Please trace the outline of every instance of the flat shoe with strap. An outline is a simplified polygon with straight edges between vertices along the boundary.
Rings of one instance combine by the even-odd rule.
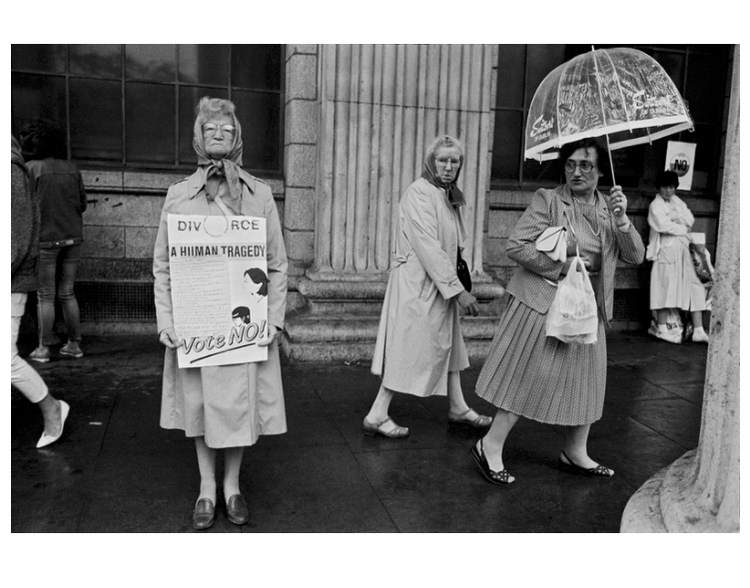
[[[448,419],[450,423],[462,425],[468,425],[477,428],[488,428],[492,423],[492,417],[478,414],[475,410],[470,408],[462,413],[455,413],[449,410]],[[468,415],[473,412],[476,415],[473,419]]]
[[[201,498],[196,503],[192,516],[192,524],[195,530],[204,530],[209,528],[214,524],[215,518],[215,506],[211,500],[207,498]]]
[[[373,436],[377,434],[390,438],[402,438],[409,435],[409,429],[406,427],[397,426],[394,421],[394,428],[388,431],[382,429],[383,425],[390,421],[393,422],[390,416],[386,418],[386,419],[378,423],[371,423],[365,418],[363,421],[363,433],[366,435]]]
[[[227,500],[226,507],[227,517],[229,521],[236,525],[243,525],[247,523],[249,518],[249,510],[247,505],[241,494],[234,494]]]
[[[559,459],[559,463],[562,469],[577,474],[597,478],[610,478],[614,475],[614,471],[600,464],[593,468],[585,468],[574,463],[563,450]]]
[[[498,485],[507,485],[512,484],[514,480],[510,480],[510,475],[506,469],[499,471],[495,471],[491,469],[484,453],[483,444],[483,440],[480,438],[479,443],[481,450],[474,445],[470,448],[469,452],[476,462],[480,469],[482,474],[490,483]]]

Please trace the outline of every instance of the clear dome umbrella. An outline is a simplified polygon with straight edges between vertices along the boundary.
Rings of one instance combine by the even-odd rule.
[[[589,52],[578,56],[561,65],[548,74],[537,89],[531,103],[526,125],[524,158],[542,161],[556,159],[561,146],[584,138],[605,136],[611,157],[611,151],[645,143],[686,130],[693,131],[693,123],[686,104],[670,77],[657,61],[639,50],[629,48],[593,49]],[[611,165],[613,184],[616,184],[613,166]]]

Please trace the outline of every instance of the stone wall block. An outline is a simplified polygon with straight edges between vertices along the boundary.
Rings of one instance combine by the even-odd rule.
[[[287,61],[298,55],[317,55],[318,45],[314,44],[290,44],[286,46],[287,48]]]
[[[164,200],[163,196],[140,196],[116,195],[97,193],[88,194],[89,203],[83,215],[84,225],[131,226],[141,227],[146,226],[157,227],[159,223]]]
[[[317,147],[314,145],[289,145],[286,150],[286,159],[287,157],[286,170],[287,190],[291,187],[295,187],[314,188],[316,180],[316,151]]]
[[[294,54],[287,60],[287,80],[293,80],[293,83],[287,83],[287,100],[300,99],[315,100],[317,97],[317,56],[305,54]]]
[[[79,264],[77,274],[77,281],[104,282],[138,282],[149,283],[153,282],[152,259],[129,259],[83,258]]]
[[[123,172],[91,170],[81,170],[82,179],[86,190],[95,190],[98,188],[111,188],[122,189],[124,183]]]
[[[506,251],[508,238],[485,238],[484,245],[487,259],[492,260],[492,264],[487,264],[491,267],[501,267],[516,266],[517,264],[508,257]]]
[[[504,238],[508,237],[522,215],[523,211],[511,210],[489,210],[489,220],[487,236],[491,238]]]
[[[313,250],[314,246],[314,231],[298,231],[286,230],[284,236],[286,248],[287,256],[290,261],[305,263],[312,263],[314,256]]]
[[[314,222],[315,214],[315,189],[288,188],[286,196],[286,207],[284,221],[284,225],[287,229],[294,230],[314,230],[315,226]]]
[[[317,140],[317,120],[319,111],[319,107],[317,101],[303,100],[293,100],[288,103],[286,108],[285,133],[285,145],[297,143],[308,144],[315,144]]]
[[[125,257],[132,259],[152,259],[153,255],[157,232],[158,228],[144,227],[125,227]]]
[[[123,227],[111,226],[84,226],[83,231],[84,242],[82,248],[82,256],[93,258],[121,258],[125,256],[125,232]]]

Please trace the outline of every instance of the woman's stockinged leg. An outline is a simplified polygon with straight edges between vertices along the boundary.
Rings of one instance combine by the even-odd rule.
[[[203,498],[207,498],[211,500],[213,504],[216,504],[216,482],[215,473],[216,449],[209,448],[206,444],[203,436],[195,437],[195,443],[199,469],[201,479],[199,499]]]
[[[396,392],[387,388],[381,384],[379,390],[365,419],[365,426],[375,427],[376,426],[381,433],[386,434],[391,433],[398,429],[402,429],[408,433],[408,429],[400,427],[393,420],[389,420],[389,410],[390,404]]]
[[[367,420],[373,424],[381,422],[389,417],[388,415],[390,404],[395,394],[395,392],[385,387],[381,383],[381,385],[370,409],[366,417]]]
[[[588,469],[597,467],[600,464],[590,458],[587,452],[587,442],[591,424],[568,427],[568,433],[566,439],[564,451],[569,460],[573,461],[575,465]],[[608,469],[614,473],[609,467]]]
[[[244,447],[232,447],[224,449],[224,473],[223,486],[224,498],[226,501],[230,497],[236,494],[240,494],[240,490],[239,479],[244,449]]]
[[[448,377],[448,398],[450,411],[457,414],[465,413],[470,408],[466,402],[464,396],[460,380],[460,372],[449,372]]]
[[[504,444],[510,432],[519,419],[520,416],[502,409],[498,409],[489,430],[485,436],[481,441],[483,450],[490,468],[494,471],[501,471],[506,468],[504,466],[503,456]]]

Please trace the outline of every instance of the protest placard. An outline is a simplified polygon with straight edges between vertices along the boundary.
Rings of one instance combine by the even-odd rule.
[[[267,360],[267,347],[257,344],[267,335],[267,302],[266,219],[243,216],[206,216],[169,214],[168,219],[169,255],[174,327],[181,344],[178,350],[178,364],[180,368],[235,364]]]

